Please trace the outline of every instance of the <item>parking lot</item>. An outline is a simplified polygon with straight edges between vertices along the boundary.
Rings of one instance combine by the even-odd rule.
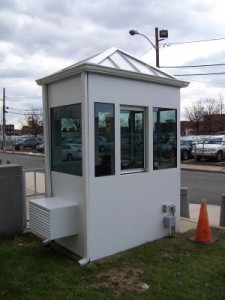
[[[207,161],[208,163],[213,162],[221,162],[225,160],[225,135],[209,135],[205,136],[189,136],[181,137],[180,143],[181,155],[181,159],[182,161],[186,161],[194,158],[194,160],[199,162],[200,163],[204,162],[203,163]]]

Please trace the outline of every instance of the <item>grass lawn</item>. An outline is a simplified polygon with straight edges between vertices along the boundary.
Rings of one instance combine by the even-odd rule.
[[[145,299],[166,300],[211,299],[220,300],[225,299],[225,230],[212,229],[212,235],[220,240],[209,246],[204,246],[188,241],[188,237],[194,236],[194,232],[181,234],[174,238],[166,238],[152,242],[106,259],[80,267],[77,262],[63,255],[50,246],[43,246],[40,240],[30,234],[23,235],[12,239],[0,241],[0,299],[30,300],[34,299],[63,300],[93,299],[97,300],[108,299]]]

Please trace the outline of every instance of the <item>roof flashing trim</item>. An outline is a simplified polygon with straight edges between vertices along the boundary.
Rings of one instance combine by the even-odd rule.
[[[87,72],[96,73],[112,76],[122,77],[124,78],[140,80],[157,83],[173,86],[180,87],[187,87],[189,84],[189,82],[183,81],[172,77],[170,78],[162,77],[131,71],[113,68],[108,67],[104,66],[100,66],[93,63],[85,63],[76,67],[77,68],[66,69],[61,72],[55,73],[49,76],[36,80],[37,85],[43,85],[66,79],[66,78],[78,75],[83,72]]]

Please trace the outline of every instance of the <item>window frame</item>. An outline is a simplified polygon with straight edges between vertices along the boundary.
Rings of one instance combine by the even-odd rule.
[[[50,167],[51,171],[52,171],[64,174],[69,174],[69,175],[82,177],[83,175],[83,151],[82,151],[80,172],[79,173],[79,169],[75,169],[76,172],[71,172],[69,168],[64,170],[63,169],[63,168],[66,164],[64,160],[60,160],[60,164],[61,163],[59,168],[56,167],[56,163],[59,162],[54,158],[56,157],[55,152],[56,143],[55,145],[56,138],[57,134],[56,136],[57,131],[54,130],[53,122],[55,121],[54,116],[55,111],[61,109],[66,109],[71,106],[72,107],[79,107],[80,114],[81,130],[81,139],[82,137],[82,126],[83,128],[82,119],[82,103],[78,102],[80,103],[75,103],[57,106],[51,107],[50,110],[50,130],[51,134],[50,149]],[[60,125],[61,123],[63,118],[60,118]],[[61,133],[60,137],[62,137],[62,131],[60,131]],[[61,147],[61,141],[60,145],[56,145]],[[61,153],[60,151],[60,155],[61,157]]]
[[[146,147],[147,143],[147,121],[148,111],[148,107],[143,106],[129,105],[122,105],[121,103],[119,113],[120,111],[119,118],[121,115],[121,111],[124,110],[139,112],[143,112],[143,119],[144,117],[143,124],[143,162],[144,166],[140,168],[121,169],[121,162],[122,158],[121,147],[121,122],[120,125],[120,175],[132,174],[137,173],[142,173],[147,172],[147,151]]]
[[[153,156],[152,163],[153,171],[159,171],[171,169],[177,169],[178,167],[178,110],[177,108],[165,107],[153,106],[152,109],[152,115],[153,135],[152,146],[153,152]],[[158,147],[159,143],[155,143],[154,138],[154,132],[155,124],[154,113],[160,111],[160,112],[167,111],[174,111],[175,113],[175,130],[176,142],[175,146],[176,146],[175,156],[172,155],[173,151],[173,149],[172,147],[172,151],[164,152],[168,155],[169,152],[171,156],[169,160],[169,158],[167,158],[167,166],[163,167],[160,167],[160,163],[162,162],[156,162],[157,163],[157,167],[155,167],[155,150],[155,146]],[[170,140],[166,141],[168,142],[163,142],[163,144],[164,146],[168,144]],[[163,156],[163,155],[160,154],[159,159],[160,161]],[[171,165],[170,167],[168,163],[170,160]],[[162,123],[164,122],[160,122],[160,124]],[[162,132],[160,133],[164,133],[166,132]],[[169,139],[171,138],[170,136]],[[175,159],[174,161],[172,160]]]
[[[116,172],[116,165],[115,136],[115,132],[116,128],[115,119],[116,110],[115,103],[107,102],[101,102],[98,101],[94,102],[94,155],[94,168],[95,166],[94,174],[94,178],[110,176],[115,176]],[[105,149],[104,151],[100,151],[99,146],[99,139],[100,135],[100,131],[96,132],[96,128],[99,123],[97,125],[96,120],[96,114],[98,106],[98,105],[102,105],[111,106],[113,115],[112,116],[113,121],[111,125],[112,125],[112,131],[110,132],[112,139],[112,149]],[[98,153],[98,158],[101,158],[101,163],[96,164],[96,153]],[[104,166],[104,162],[108,163],[110,157],[110,163],[109,161],[110,169],[110,173],[107,171],[109,171],[108,167]],[[99,155],[99,152],[102,152],[103,155]],[[103,114],[106,111],[102,111]],[[97,147],[98,151],[96,152]],[[98,129],[99,131],[99,126]],[[98,138],[98,143],[97,141]]]

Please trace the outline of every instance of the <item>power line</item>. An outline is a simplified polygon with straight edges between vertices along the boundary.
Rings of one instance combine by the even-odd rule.
[[[19,97],[19,100],[28,99],[33,99],[40,98],[41,100],[42,96],[29,96],[27,97]],[[13,97],[9,96],[11,97],[7,96],[6,97],[7,99],[18,100],[18,97]]]
[[[43,115],[43,109],[41,108],[31,109],[27,110],[29,109],[24,109],[14,108],[8,107],[6,108],[10,111],[6,111],[11,114],[27,115]],[[23,113],[21,112],[22,110],[23,112]]]
[[[161,66],[161,68],[190,68],[205,67],[210,67],[221,66],[225,66],[225,63],[219,63],[215,64],[209,64],[195,65],[179,66]]]
[[[212,86],[219,85],[225,85],[225,82],[213,82],[207,81],[207,82],[202,80],[198,80],[190,79],[189,82],[194,82],[203,83],[209,85],[214,85]]]
[[[209,67],[224,66],[225,64],[225,63],[219,63],[215,64],[204,64],[198,65],[180,66],[161,66],[161,68],[192,68],[205,67]],[[171,45],[186,44],[204,42],[208,42],[221,40],[225,40],[225,37],[221,37],[223,38],[206,39],[202,40],[198,40],[183,42],[166,43],[168,44],[166,45]],[[198,76],[215,75],[224,75],[225,73],[225,72],[212,72],[208,73],[204,73],[188,74],[176,74],[173,76]]]
[[[210,73],[202,73],[188,74],[176,74],[173,76],[198,76],[213,75],[225,75],[225,72],[212,72]]]
[[[25,111],[32,112],[37,111],[41,111],[44,109],[40,108],[28,109],[30,110],[26,109],[24,109],[14,108],[8,107],[8,109],[16,110],[21,111]]]
[[[175,42],[167,43],[159,45],[159,47],[164,47],[174,45],[188,44],[204,42],[209,42],[216,41],[225,40],[225,37],[222,37],[220,38],[205,39],[199,40],[188,41],[180,42]],[[221,63],[223,64],[213,64],[205,65],[187,66],[161,66],[161,68],[178,68],[201,67],[221,66],[225,65],[225,63]],[[144,52],[140,57],[141,57],[154,48],[152,46],[151,48]]]
[[[26,113],[12,112],[8,112],[9,114],[13,114],[24,115],[28,115],[29,116],[33,114],[31,113]],[[44,115],[41,113],[35,113],[35,115]]]
[[[181,42],[177,42],[165,43],[158,46],[163,47],[164,47],[172,45],[190,44],[194,43],[207,42],[216,41],[225,40],[225,37],[223,37],[221,38],[205,39],[199,40],[187,41]],[[153,47],[151,47],[151,48],[144,52],[141,56],[142,56],[148,52],[149,51],[153,49]]]
[[[195,40],[191,41],[179,42],[166,43],[165,46],[170,45],[186,44],[195,43],[206,42],[217,41],[221,40],[225,40],[225,37],[220,38],[207,39],[201,40]]]

